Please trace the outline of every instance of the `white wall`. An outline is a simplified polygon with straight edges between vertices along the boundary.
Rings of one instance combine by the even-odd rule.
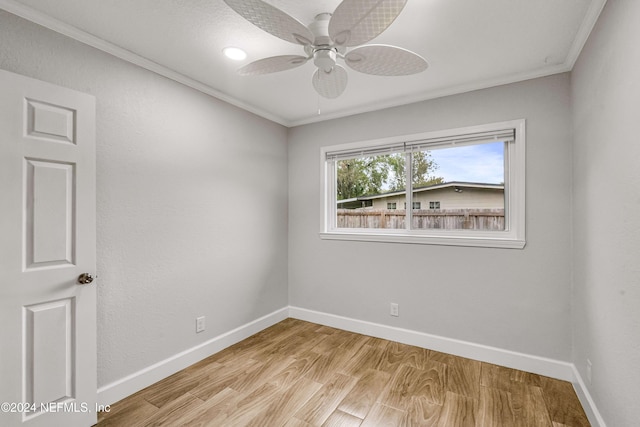
[[[568,73],[350,117],[291,129],[289,133],[289,293],[291,305],[319,311],[565,361],[571,358],[570,311],[570,263],[571,135]],[[527,244],[524,250],[516,250],[320,240],[318,234],[320,227],[320,146],[482,124],[522,118],[527,119]],[[400,318],[389,317],[389,302],[399,303]]]
[[[14,16],[0,10],[0,68],[96,95],[97,101],[98,327],[98,383],[103,386],[287,305],[287,153],[285,128]],[[195,335],[195,317],[205,315],[208,330]]]
[[[574,134],[574,299],[574,361],[586,382],[586,358],[593,363],[593,382],[587,386],[608,426],[637,426],[640,420],[640,149],[638,126],[640,119],[640,24],[640,2],[636,0],[609,0],[574,69],[571,79]]]

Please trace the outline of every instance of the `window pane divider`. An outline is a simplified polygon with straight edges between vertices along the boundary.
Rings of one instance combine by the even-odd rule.
[[[405,183],[406,181],[405,189],[405,199],[406,203],[405,212],[405,230],[410,231],[412,227],[413,209],[413,187],[412,183],[413,179],[412,166],[413,165],[412,158],[413,155],[410,151],[405,153]]]

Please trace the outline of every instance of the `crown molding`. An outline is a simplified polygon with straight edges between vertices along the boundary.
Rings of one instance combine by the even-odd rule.
[[[592,0],[586,14],[570,48],[565,61],[565,64],[572,70],[577,60],[603,9],[607,1],[608,0]]]
[[[430,100],[505,85],[571,71],[571,68],[564,63],[557,65],[543,68],[536,70],[502,76],[495,78],[458,85],[436,90],[423,92],[410,96],[405,96],[375,103],[371,103],[359,107],[347,109],[328,114],[316,115],[305,118],[294,120],[289,122],[289,127],[293,127],[308,124],[342,118],[349,116],[381,110]]]
[[[424,92],[411,96],[405,96],[400,98],[369,104],[324,115],[316,115],[305,118],[290,121],[288,126],[292,127],[345,117],[429,100],[479,90],[515,83],[531,79],[544,77],[565,72],[570,72],[573,68],[607,1],[608,0],[592,0],[564,61],[559,64],[538,69],[465,84],[457,85],[437,90]]]
[[[574,40],[563,63],[529,71],[449,87],[391,99],[325,114],[315,115],[293,120],[284,118],[233,97],[212,87],[144,57],[49,16],[14,0],[0,0],[0,8],[20,17],[66,36],[177,82],[286,127],[292,127],[331,120],[429,100],[523,81],[571,71],[581,52],[607,0],[592,0]]]
[[[592,0],[565,59],[562,63],[545,67],[535,70],[512,74],[495,78],[458,85],[432,91],[423,92],[413,95],[375,103],[371,103],[363,106],[322,115],[316,115],[305,118],[290,121],[288,126],[292,127],[345,117],[429,100],[479,90],[500,86],[571,71],[575,64],[605,5],[608,0]]]
[[[206,94],[254,114],[285,126],[289,125],[288,121],[267,111],[263,110],[252,105],[238,100],[212,87],[144,57],[93,35],[20,3],[14,0],[0,0],[0,8],[10,13],[85,44],[128,62]]]

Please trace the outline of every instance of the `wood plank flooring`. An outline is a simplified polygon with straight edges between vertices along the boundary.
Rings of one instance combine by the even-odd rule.
[[[311,426],[362,427],[379,426],[488,427],[498,426],[519,427],[585,427],[589,423],[570,383],[511,369],[293,319],[286,320],[189,367],[111,406],[110,412],[100,412],[98,426],[214,426],[307,427]]]

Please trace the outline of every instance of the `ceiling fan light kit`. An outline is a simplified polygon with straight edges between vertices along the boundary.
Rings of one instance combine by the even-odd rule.
[[[314,61],[314,65],[318,68],[326,72],[330,72],[331,69],[335,66],[336,62],[336,51],[333,49],[315,49],[313,55]]]
[[[299,55],[285,55],[266,58],[255,61],[239,69],[238,74],[246,76],[274,73],[298,67],[312,59],[317,69],[312,78],[312,84],[318,94],[326,98],[335,98],[341,95],[346,88],[348,79],[346,70],[336,62],[340,58],[349,68],[362,73],[380,76],[402,76],[419,73],[427,69],[428,64],[422,57],[408,50],[388,45],[361,45],[371,40],[387,29],[400,13],[408,0],[344,0],[336,9],[334,13],[320,13],[310,25],[306,26],[286,13],[261,0],[224,0],[226,4],[248,21],[265,31],[279,38],[304,47],[305,56]]]

